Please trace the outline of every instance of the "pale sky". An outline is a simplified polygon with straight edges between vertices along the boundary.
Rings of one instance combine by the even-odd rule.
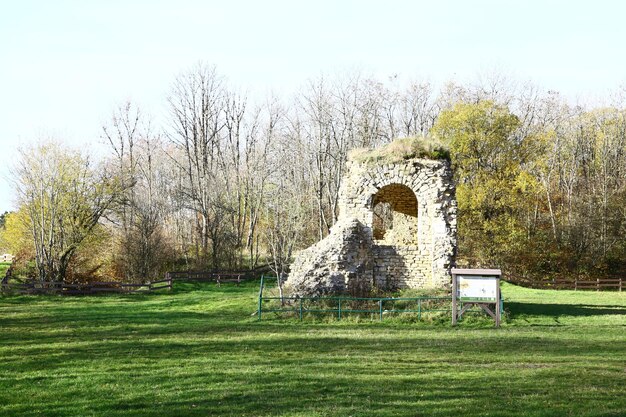
[[[68,1],[0,0],[0,139],[3,161],[0,165],[0,212],[13,208],[13,194],[7,179],[8,167],[17,156],[17,147],[47,135],[83,148],[99,142],[100,130],[116,105],[130,98],[151,113],[158,124],[165,110],[165,98],[175,76],[201,61],[212,65],[235,86],[259,96],[272,92],[287,97],[308,79],[323,73],[332,74],[358,69],[384,78],[391,75],[442,82],[451,78],[462,82],[473,79],[478,73],[497,69],[521,80],[531,80],[545,88],[557,90],[571,98],[603,95],[626,83],[626,1],[530,1],[484,0],[382,1],[302,0],[278,1],[92,0]]]

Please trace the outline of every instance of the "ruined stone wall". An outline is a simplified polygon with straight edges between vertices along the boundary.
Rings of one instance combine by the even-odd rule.
[[[347,252],[341,247],[358,245],[358,254],[350,254],[357,262],[345,271],[335,266],[332,273],[336,282],[339,276],[344,283],[334,288],[348,288],[350,280],[368,281],[373,285],[386,289],[409,288],[441,288],[450,285],[450,269],[453,265],[456,249],[456,209],[455,190],[448,160],[414,159],[380,165],[352,160],[348,161],[348,170],[343,179],[339,199],[339,224],[344,226],[333,228],[327,238],[298,255],[287,283],[298,293],[313,293],[302,282],[311,282],[311,276],[320,276],[319,264],[317,273],[312,271],[311,260],[334,259],[346,259]],[[389,226],[389,221],[374,213],[378,204],[387,204],[393,215],[393,225]],[[354,230],[351,237],[346,234],[346,230]],[[352,224],[351,228],[346,228],[344,224]],[[387,224],[387,230],[379,230]]]
[[[312,296],[319,296],[328,294],[348,292],[355,288],[362,289],[364,284],[371,287],[373,280],[373,269],[371,253],[371,243],[370,230],[365,228],[356,218],[342,217],[332,228],[332,232],[324,239],[315,245],[300,252],[292,265],[287,284],[296,293],[300,293]]]
[[[456,244],[456,204],[451,170],[448,161],[419,159],[411,159],[399,163],[375,165],[350,161],[347,174],[342,184],[339,204],[340,216],[355,217],[367,227],[374,228],[373,208],[379,202],[388,202],[394,211],[394,229],[386,231],[383,240],[372,239],[372,254],[374,265],[374,280],[376,284],[402,288],[442,287],[449,284],[449,270],[453,266]],[[417,206],[417,212],[412,208]]]
[[[414,245],[401,246],[395,245],[377,244],[372,246],[372,255],[374,266],[373,273],[374,283],[377,287],[390,289],[405,288],[424,288],[433,286],[429,279],[430,260],[428,254],[420,254],[418,246]]]

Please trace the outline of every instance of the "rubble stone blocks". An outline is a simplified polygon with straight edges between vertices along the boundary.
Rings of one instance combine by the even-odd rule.
[[[327,237],[309,248],[298,253],[292,267],[287,284],[294,293],[302,295],[316,295],[347,292],[351,289],[372,286],[389,290],[403,288],[447,288],[451,281],[450,269],[454,264],[456,249],[456,210],[455,190],[449,161],[413,158],[394,163],[377,164],[349,159],[346,174],[343,179],[339,199],[339,218]]]
[[[287,283],[296,293],[303,295],[316,296],[346,292],[350,290],[349,286],[368,284],[372,282],[373,274],[371,251],[372,247],[370,232],[358,219],[351,217],[341,217],[336,223],[327,237],[309,248],[299,252],[292,266]]]

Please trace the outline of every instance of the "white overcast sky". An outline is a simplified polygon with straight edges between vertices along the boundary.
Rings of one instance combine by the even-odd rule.
[[[497,69],[521,80],[531,80],[545,88],[557,90],[571,98],[604,95],[626,82],[626,5],[623,1],[490,0],[374,1],[310,0],[263,1],[109,0],[54,1],[0,0],[0,148],[3,157],[0,166],[0,211],[12,209],[14,197],[8,181],[8,166],[17,158],[17,148],[48,135],[76,146],[90,147],[99,140],[101,126],[116,105],[130,98],[158,118],[164,111],[165,97],[175,76],[201,60],[212,65],[234,85],[257,96],[272,92],[287,96],[308,79],[323,73],[336,73],[357,69],[382,77],[391,75],[442,82],[449,79],[470,80],[479,73]]]

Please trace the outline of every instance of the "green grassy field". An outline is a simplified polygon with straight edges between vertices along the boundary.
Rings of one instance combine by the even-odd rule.
[[[6,262],[0,262],[0,279],[4,278],[6,272],[10,266],[10,263]]]
[[[0,415],[39,416],[431,416],[626,416],[626,293],[560,292],[529,290],[504,284],[503,291],[508,318],[502,329],[493,329],[487,320],[472,320],[455,328],[441,324],[363,321],[281,320],[271,317],[258,323],[254,315],[258,282],[237,287],[178,283],[172,293],[93,297],[17,296],[0,298]]]

